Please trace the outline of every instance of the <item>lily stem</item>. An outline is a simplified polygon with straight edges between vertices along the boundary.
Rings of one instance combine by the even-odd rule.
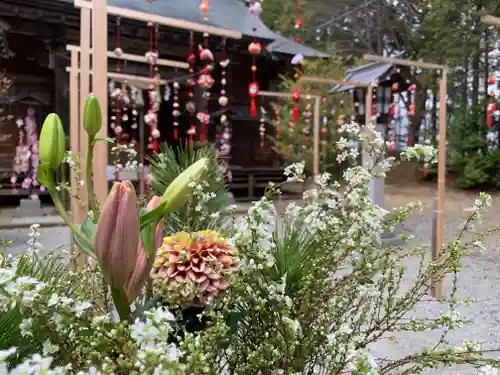
[[[123,288],[115,288],[111,287],[111,293],[114,304],[119,316],[121,321],[129,321],[131,314],[131,310],[125,293]]]
[[[90,249],[94,249],[93,245],[88,238],[79,231],[75,226],[69,217],[64,206],[61,201],[55,189],[49,188],[49,192],[53,202],[59,214],[63,220],[70,230],[84,242]],[[94,258],[95,258],[95,254],[87,254]]]
[[[95,138],[93,137],[89,137],[87,158],[86,167],[86,183],[88,195],[88,199],[89,199],[93,214],[94,222],[97,223],[99,218],[99,208],[97,204],[97,200],[95,195],[93,182],[92,175],[92,167],[93,155],[95,144]]]

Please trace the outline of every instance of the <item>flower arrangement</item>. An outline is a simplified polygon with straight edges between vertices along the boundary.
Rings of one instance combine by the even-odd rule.
[[[171,300],[183,305],[190,304],[203,306],[211,297],[216,297],[229,287],[229,278],[236,270],[238,259],[236,250],[222,237],[215,231],[207,230],[194,233],[181,232],[163,239],[163,245],[158,249],[151,272],[151,277],[153,281],[153,287],[159,294],[168,296]]]
[[[414,374],[452,364],[470,364],[482,374],[496,373],[500,360],[492,355],[500,350],[496,347],[486,348],[475,342],[464,342],[461,347],[452,347],[446,341],[449,333],[467,322],[459,317],[456,279],[462,258],[471,247],[481,243],[487,233],[465,235],[491,204],[491,197],[482,193],[475,202],[460,234],[448,243],[442,258],[428,262],[426,247],[401,246],[393,249],[381,245],[381,233],[408,218],[419,205],[411,204],[391,213],[371,204],[366,193],[373,172],[355,164],[343,172],[342,185],[327,174],[320,176],[300,204],[290,204],[283,215],[276,215],[270,195],[279,194],[280,187],[271,185],[266,195],[249,209],[248,214],[218,229],[165,232],[164,217],[188,204],[190,193],[203,182],[207,159],[201,158],[171,182],[162,196],[154,196],[143,210],[130,182],[116,182],[102,207],[93,206],[91,218],[79,227],[67,222],[74,233],[79,250],[89,255],[89,263],[80,267],[69,267],[54,253],[41,257],[34,226],[29,251],[18,259],[2,255],[0,261],[0,374],[94,374],[255,375]],[[51,176],[65,155],[60,143],[62,128],[56,116],[51,115],[45,122],[41,137],[39,177],[52,195],[56,206],[60,206]],[[442,332],[436,344],[400,358],[390,352],[377,359],[369,349],[371,345],[398,332],[410,333],[431,330]],[[450,274],[454,284],[451,294],[441,301],[446,312],[435,318],[404,319],[432,288],[431,280],[441,280]],[[343,134],[369,146],[369,153],[378,159],[377,174],[384,174],[394,162],[394,158],[383,158],[386,145],[379,136],[368,140],[356,124],[348,123],[339,128]],[[418,146],[401,153],[402,159],[414,157],[433,159],[434,150]],[[304,164],[298,162],[285,170],[289,181],[303,181]],[[416,277],[404,282],[406,259],[416,260]],[[355,159],[356,153],[343,144],[338,146],[340,160]],[[89,107],[98,110],[98,104],[90,98]],[[186,319],[187,310],[196,312]]]

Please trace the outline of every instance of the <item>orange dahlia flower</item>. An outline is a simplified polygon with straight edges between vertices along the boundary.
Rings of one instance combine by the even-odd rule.
[[[151,276],[156,292],[171,300],[183,305],[204,304],[208,298],[217,296],[229,287],[229,279],[236,269],[238,261],[238,253],[228,242],[215,231],[206,230],[193,233],[180,232],[172,236],[164,238],[163,244],[158,250],[153,265]]]

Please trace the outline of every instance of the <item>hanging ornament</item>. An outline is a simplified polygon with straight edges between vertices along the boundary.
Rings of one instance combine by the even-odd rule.
[[[173,102],[172,106],[173,110],[172,111],[174,132],[173,133],[173,137],[176,142],[178,139],[179,116],[181,115],[180,106],[178,101],[179,99],[178,95],[180,86],[178,82],[174,81],[172,87],[173,85]]]
[[[410,100],[408,116],[415,116],[416,112],[416,102],[415,98],[416,92],[416,86],[415,84],[411,84],[408,89],[410,93]]]
[[[292,119],[294,123],[298,122],[299,118],[299,114],[300,110],[299,103],[301,97],[301,93],[300,89],[294,89],[292,95],[292,99],[295,103],[292,112]]]
[[[303,25],[303,24],[300,18],[301,18],[301,5],[300,0],[297,0],[297,17],[294,26],[297,31],[296,41],[297,43],[301,43],[301,33]]]
[[[260,143],[260,147],[263,147],[265,142],[265,133],[266,129],[265,124],[265,116],[266,112],[264,108],[265,107],[260,107],[261,116],[260,121],[259,129]]]
[[[427,177],[429,172],[429,163],[425,162],[427,163],[424,163],[424,176]]]
[[[208,19],[207,14],[209,9],[209,5],[208,0],[202,0],[202,1],[199,8],[204,17],[204,22],[208,22]]]
[[[195,115],[196,111],[196,106],[194,100],[194,90],[196,83],[194,79],[190,77],[187,79],[186,83],[188,87],[188,100],[185,106],[186,110],[189,114],[189,127],[187,132],[188,136],[189,147],[193,147],[193,142],[196,135]],[[196,56],[194,52],[194,35],[191,30],[189,43],[190,53],[187,60],[189,65],[188,71],[191,76],[194,72],[194,66],[196,62]]]
[[[276,153],[279,153],[278,137],[279,133],[280,117],[280,109],[278,108],[277,107],[274,111],[275,118],[274,121],[275,129],[276,145],[275,147]]]
[[[308,146],[309,140],[310,128],[312,116],[312,106],[310,103],[306,103],[305,110],[303,114],[304,116],[304,122],[305,124],[303,129],[304,137],[304,144]],[[311,99],[310,95],[306,96],[306,100],[311,100]]]
[[[259,86],[257,82],[253,82],[249,84],[248,93],[251,99],[250,108],[250,116],[253,118],[257,117],[256,116],[256,104],[255,99],[259,94]]]
[[[327,103],[327,98],[323,96],[322,101],[323,108],[322,125],[320,130],[321,134],[321,153],[326,154],[327,141],[328,131],[328,109],[326,105]]]
[[[256,74],[257,69],[256,62],[256,58],[261,54],[262,48],[260,42],[258,42],[255,35],[254,36],[252,41],[249,45],[248,50],[252,57],[252,63],[251,67],[252,77],[252,81],[249,86],[250,106],[250,117],[255,119],[256,115],[256,107],[255,98],[258,94],[259,88],[257,81]],[[257,30],[257,26],[259,19],[259,17],[262,11],[262,7],[259,1],[254,1],[252,5],[249,8],[249,12],[253,17],[254,26],[252,28],[254,34]]]
[[[487,127],[489,127],[493,126],[493,115],[496,110],[497,110],[497,106],[496,103],[490,103],[486,105],[487,117]]]
[[[226,175],[230,184],[232,181],[232,176],[231,171],[229,167],[229,161],[231,157],[231,144],[232,132],[231,125],[227,118],[226,114],[222,114],[220,119],[221,131],[221,135],[218,140],[218,153],[221,172]]]
[[[150,83],[148,87],[149,109],[144,117],[145,123],[149,126],[150,134],[148,137],[148,150],[149,150],[155,153],[159,151],[158,139],[160,136],[160,132],[158,129],[158,118],[161,96],[159,91],[160,77],[158,71],[157,61],[158,57],[158,27],[151,22],[148,23],[149,33],[149,49],[146,58],[149,63],[149,67]],[[155,52],[153,52],[153,41],[155,41]]]

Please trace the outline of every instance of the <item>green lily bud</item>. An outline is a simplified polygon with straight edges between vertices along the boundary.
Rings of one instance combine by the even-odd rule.
[[[90,95],[87,99],[85,103],[84,110],[84,116],[83,120],[84,124],[84,128],[87,133],[90,137],[94,137],[100,130],[102,126],[102,115],[100,105],[98,100],[96,96]]]
[[[43,124],[39,141],[39,160],[41,165],[54,169],[58,168],[61,164],[64,158],[65,152],[65,136],[63,127],[60,119],[58,115],[54,113],[50,113],[46,118]]]
[[[164,213],[174,212],[184,204],[189,196],[191,189],[191,183],[195,184],[200,181],[205,171],[208,167],[209,162],[207,158],[201,158],[186,169],[178,176],[174,180],[167,188],[161,199],[162,203],[166,202]]]

